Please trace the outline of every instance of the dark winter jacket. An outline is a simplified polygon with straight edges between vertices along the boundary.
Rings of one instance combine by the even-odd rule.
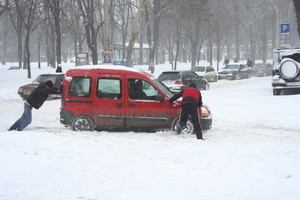
[[[59,92],[59,90],[55,88],[50,88],[45,85],[45,83],[40,83],[38,87],[30,94],[26,100],[30,105],[36,109],[39,109],[42,105],[47,99],[49,94],[58,94]]]
[[[189,87],[182,90],[182,91],[176,94],[171,98],[170,98],[169,102],[171,102],[171,103],[176,100],[180,98],[180,97],[184,97],[182,99],[182,105],[188,103],[197,104],[198,107],[201,107],[203,103],[202,102],[202,97],[200,91],[198,89],[191,87]]]

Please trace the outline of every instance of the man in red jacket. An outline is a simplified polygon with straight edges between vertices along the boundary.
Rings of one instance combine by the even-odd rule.
[[[193,125],[194,125],[194,129],[196,134],[197,139],[202,139],[203,141],[202,129],[200,123],[199,124],[198,107],[202,107],[202,97],[200,92],[196,87],[195,83],[190,83],[188,88],[183,89],[183,90],[172,97],[169,101],[171,103],[181,97],[182,97],[182,105],[179,125],[180,125],[181,130],[181,134],[186,132],[187,130],[186,123],[189,115],[191,116]]]

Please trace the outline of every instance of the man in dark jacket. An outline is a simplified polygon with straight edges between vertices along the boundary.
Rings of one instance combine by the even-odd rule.
[[[180,125],[181,130],[181,134],[186,132],[187,130],[186,123],[189,115],[191,116],[195,131],[197,139],[202,139],[203,141],[202,129],[200,123],[199,124],[198,107],[202,107],[202,97],[200,92],[196,87],[195,83],[191,83],[188,88],[183,89],[182,91],[170,98],[169,102],[171,103],[181,97],[182,97],[182,105],[179,125]]]
[[[44,83],[40,83],[38,87],[30,94],[24,103],[24,110],[23,115],[9,128],[9,132],[10,131],[14,130],[21,131],[25,128],[31,123],[32,119],[32,108],[39,109],[42,105],[47,99],[49,94],[57,94],[60,92],[59,89],[53,88],[53,82],[49,80]]]

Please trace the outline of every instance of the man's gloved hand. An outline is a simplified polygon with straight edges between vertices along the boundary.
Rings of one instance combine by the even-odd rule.
[[[173,104],[175,106],[180,106],[180,103],[176,101],[174,101]]]

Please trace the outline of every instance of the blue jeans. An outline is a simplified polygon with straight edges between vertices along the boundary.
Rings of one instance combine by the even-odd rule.
[[[8,129],[11,130],[16,130],[21,131],[25,128],[31,123],[32,119],[32,106],[25,103],[24,104],[24,112],[20,118]]]

